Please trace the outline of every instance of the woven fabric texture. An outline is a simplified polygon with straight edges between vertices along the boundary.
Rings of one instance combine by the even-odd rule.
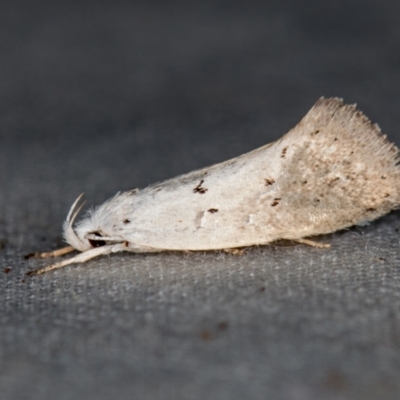
[[[284,243],[252,249],[239,256],[217,252],[185,254],[116,254],[29,279],[24,273],[48,262],[22,259],[25,253],[55,249],[62,246],[61,225],[73,200],[84,190],[89,205],[97,205],[121,190],[140,187],[242,154],[280,137],[300,119],[320,96],[338,96],[358,105],[398,146],[400,142],[399,2],[294,0],[234,2],[204,0],[200,2],[90,1],[29,2],[23,1],[4,2],[0,16],[0,389],[0,398],[17,400],[76,399],[256,400],[260,399],[291,400],[399,399],[400,395],[400,212],[393,212],[366,227],[357,227],[317,239],[332,245],[328,250]]]

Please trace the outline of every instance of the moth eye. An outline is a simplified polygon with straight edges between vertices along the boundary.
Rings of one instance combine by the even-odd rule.
[[[92,247],[100,247],[106,245],[106,242],[101,240],[98,240],[88,239]],[[98,232],[90,232],[96,236],[101,237],[103,236]]]

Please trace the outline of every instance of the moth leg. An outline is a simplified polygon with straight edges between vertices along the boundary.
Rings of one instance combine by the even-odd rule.
[[[68,246],[63,248],[48,252],[41,252],[31,253],[24,256],[25,259],[34,258],[49,258],[58,257],[69,253],[75,250],[75,248],[71,246]]]
[[[229,248],[227,249],[222,249],[225,253],[235,255],[239,255],[239,256],[244,254],[245,252],[245,250],[244,249],[236,248]]]
[[[53,264],[47,266],[39,269],[27,272],[27,275],[38,275],[54,270],[58,269],[71,264],[83,263],[93,258],[97,257],[101,255],[105,255],[117,252],[126,250],[126,243],[120,243],[111,245],[94,248],[83,252],[69,259]]]
[[[330,248],[331,246],[330,244],[322,243],[307,239],[291,239],[292,241],[310,246],[320,248]]]

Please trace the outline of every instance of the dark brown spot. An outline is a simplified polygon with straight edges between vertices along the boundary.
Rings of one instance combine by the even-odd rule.
[[[382,177],[381,175],[381,179],[384,180],[386,179],[386,176],[383,175]]]
[[[391,194],[387,193],[383,196],[386,198],[390,196],[390,195]]]
[[[281,158],[285,158],[287,151],[288,147],[286,147],[282,149]]]
[[[24,259],[26,260],[28,259],[37,257],[38,256],[36,255],[40,253],[29,253],[29,254],[24,255]]]
[[[281,199],[282,198],[275,198],[271,204],[272,208],[273,207],[277,205],[278,205]]]
[[[125,224],[127,224],[131,222],[129,219],[126,219],[122,222]]]
[[[218,329],[222,331],[225,331],[228,327],[228,323],[226,322],[220,322],[218,325]]]
[[[202,185],[204,181],[203,178],[200,182],[193,190],[194,193],[198,193],[202,194],[207,193],[205,192],[209,190],[207,188],[203,188]]]
[[[389,263],[387,259],[382,257],[378,257],[378,260],[387,262],[388,263]]]
[[[334,138],[334,141],[337,141],[337,138]]]
[[[304,185],[308,183],[309,182],[306,180],[301,183]]]
[[[318,203],[320,202],[320,199],[319,198],[315,198],[314,201]]]
[[[215,208],[211,208],[207,210],[209,211],[207,212],[214,213],[218,212],[218,209]]]
[[[376,208],[371,207],[366,209],[367,212],[371,212],[376,211]]]
[[[328,186],[332,187],[334,183],[338,181],[339,180],[341,179],[339,177],[335,177],[335,178],[331,180],[328,184]]]
[[[11,268],[7,267],[5,268],[4,269],[4,273],[7,274],[11,271]]]
[[[100,247],[106,245],[106,242],[102,240],[99,240],[89,239],[89,243],[90,243],[92,247]],[[98,232],[90,232],[96,236],[101,237],[103,236]]]
[[[267,179],[263,179],[265,180],[265,184],[266,186],[273,185],[275,182],[276,181],[272,178],[265,178]]]
[[[200,334],[200,337],[202,341],[208,341],[212,340],[213,336],[212,338],[212,334],[211,332],[207,330],[203,330]]]
[[[316,129],[315,134],[317,134],[321,131],[319,130],[317,130]]]
[[[264,286],[259,289],[260,292],[264,292],[266,289]]]
[[[24,283],[25,283],[25,279],[22,279],[21,282]]]

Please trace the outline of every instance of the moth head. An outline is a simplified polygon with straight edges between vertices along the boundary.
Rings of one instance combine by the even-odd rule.
[[[83,192],[76,200],[71,207],[63,226],[64,239],[72,246],[79,251],[85,251],[95,247],[105,246],[106,242],[102,240],[98,240],[102,235],[99,230],[96,230],[93,226],[92,220],[89,215],[88,217],[79,222],[74,230],[74,221],[85,202],[83,202],[78,208],[77,206],[79,201],[83,195]]]
[[[90,211],[86,218],[82,219],[74,228],[73,224],[76,217],[84,204],[83,202],[78,208],[77,205],[83,194],[81,194],[72,206],[64,223],[63,230],[65,240],[76,249],[80,251],[85,251],[96,247],[100,247],[110,243],[120,242],[108,237],[103,240],[103,236],[107,236],[102,233],[95,222],[96,218],[94,218],[95,210]]]

